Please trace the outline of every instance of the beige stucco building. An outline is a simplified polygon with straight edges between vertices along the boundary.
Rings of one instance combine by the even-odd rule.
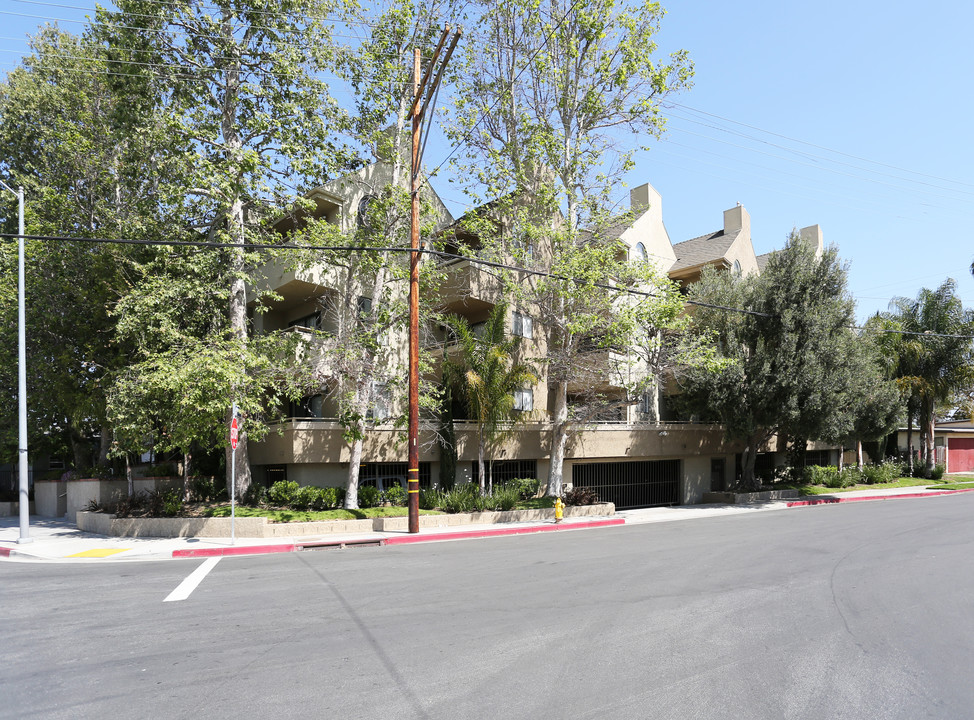
[[[675,416],[663,402],[650,411],[639,399],[621,405],[615,415],[589,423],[568,438],[563,482],[595,487],[603,498],[623,507],[700,503],[705,492],[724,489],[735,479],[741,448],[724,441],[722,427]],[[743,273],[760,272],[763,262],[753,251],[749,214],[740,204],[725,211],[719,230],[674,244],[663,223],[663,198],[647,183],[630,191],[631,209],[625,220],[600,233],[600,238],[618,243],[632,261],[648,261],[683,286],[696,281],[706,265]],[[346,480],[350,455],[334,401],[325,393],[292,408],[291,415],[261,442],[251,444],[250,455],[256,479],[268,482],[285,477],[303,484],[342,486]],[[329,331],[327,313],[321,312],[329,295],[348,291],[346,278],[332,268],[313,264],[295,269],[269,265],[264,270],[265,284],[280,296],[268,312],[254,319],[257,330]],[[494,474],[496,478],[533,476],[543,479],[548,475],[550,423],[549,395],[543,372],[538,384],[516,400],[530,415],[495,453]],[[472,325],[483,321],[502,297],[499,285],[490,270],[463,258],[442,262],[443,279],[430,302],[465,317]],[[398,395],[384,400],[377,389],[376,400],[383,412],[374,414],[363,448],[362,480],[406,477],[404,432],[392,422],[406,408]],[[391,179],[389,168],[380,163],[310,193],[318,215],[349,231],[374,187]],[[474,479],[477,448],[475,425],[460,420],[456,426],[458,462],[456,482]],[[422,483],[436,483],[440,475],[440,452],[435,436],[433,420],[421,425],[420,477]],[[393,330],[385,340],[387,372],[393,378],[405,376],[407,342],[404,330]],[[529,314],[514,307],[509,313],[508,330],[525,338],[527,348],[544,342],[544,335]],[[439,229],[451,228],[452,216],[427,183],[423,192]],[[435,360],[449,350],[447,337],[435,327],[424,329],[423,340]],[[821,248],[822,238],[818,225],[801,230],[802,236]],[[767,446],[764,464],[775,463],[775,446]],[[638,363],[619,363],[638,373]]]

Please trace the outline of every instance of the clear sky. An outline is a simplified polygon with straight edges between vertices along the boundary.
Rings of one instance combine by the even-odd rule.
[[[636,169],[625,178],[631,187],[650,181],[663,196],[664,221],[674,243],[721,228],[723,211],[741,202],[750,213],[755,251],[760,254],[781,246],[791,229],[820,223],[827,244],[835,244],[850,267],[850,288],[858,303],[860,320],[886,307],[893,296],[915,296],[920,287],[935,287],[948,277],[956,279],[965,305],[974,306],[974,282],[969,269],[974,257],[974,244],[965,234],[974,224],[974,146],[970,139],[974,109],[974,55],[970,50],[970,28],[974,26],[974,3],[933,0],[920,4],[898,0],[820,0],[814,3],[771,2],[755,0],[670,0],[659,41],[662,52],[686,47],[697,65],[693,90],[673,98],[667,136],[638,158]],[[93,6],[92,0],[0,0],[0,72],[10,71],[26,51],[25,37],[48,19],[75,33]],[[461,210],[465,198],[443,182],[436,185],[452,208]],[[432,139],[426,152],[427,165],[436,165],[450,150]]]

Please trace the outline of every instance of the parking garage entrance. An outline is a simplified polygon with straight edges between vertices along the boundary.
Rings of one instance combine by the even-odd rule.
[[[627,509],[679,505],[680,460],[662,460],[658,461],[634,461],[603,463],[572,463],[572,486],[592,488],[598,493],[600,500],[614,503],[617,509]]]

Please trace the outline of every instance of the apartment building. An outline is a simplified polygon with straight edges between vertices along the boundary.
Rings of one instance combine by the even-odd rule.
[[[724,490],[736,475],[741,448],[724,440],[722,427],[676,416],[669,408],[663,392],[662,398],[646,397],[618,403],[613,412],[597,417],[569,436],[565,454],[564,483],[595,487],[602,497],[622,508],[697,503],[710,490]],[[723,212],[722,228],[694,239],[673,243],[663,223],[661,196],[647,183],[630,191],[631,212],[621,221],[600,232],[600,239],[616,243],[632,262],[649,262],[684,286],[696,281],[706,265],[743,273],[759,272],[766,259],[753,253],[749,214],[740,204]],[[351,454],[329,387],[329,368],[322,369],[323,390],[292,407],[288,419],[250,450],[255,478],[267,482],[287,478],[303,485],[344,486]],[[362,447],[361,483],[387,485],[406,478],[405,431],[394,421],[405,412],[406,335],[398,326],[386,332],[382,342],[386,380],[373,383],[369,407],[369,428]],[[335,316],[329,312],[329,297],[361,291],[360,302],[365,306],[375,301],[339,268],[313,263],[294,269],[271,265],[264,269],[265,284],[280,296],[268,312],[255,317],[255,329],[330,333]],[[530,414],[494,453],[493,478],[548,477],[551,404],[543,372],[537,385],[518,391],[515,408]],[[490,270],[466,259],[451,259],[441,263],[442,279],[431,296],[423,300],[478,325],[504,299],[500,284]],[[391,180],[391,166],[381,162],[309,193],[317,215],[347,231],[355,228],[374,188]],[[457,457],[456,483],[476,479],[477,443],[475,423],[459,420],[455,422]],[[543,350],[544,333],[528,308],[511,306],[507,322],[510,333],[520,336],[525,357]],[[436,420],[430,417],[421,423],[420,483],[435,484],[440,476],[440,449],[436,439]],[[453,235],[455,242],[477,243],[453,218],[427,182],[423,192],[437,229]],[[448,335],[439,327],[424,328],[423,340],[435,363],[451,350]],[[772,467],[783,459],[772,441],[758,463]],[[822,235],[817,225],[801,230],[802,237],[822,250]],[[391,294],[407,292],[404,283],[387,289]],[[605,387],[606,393],[624,392],[621,387]],[[619,362],[632,372],[639,364]]]

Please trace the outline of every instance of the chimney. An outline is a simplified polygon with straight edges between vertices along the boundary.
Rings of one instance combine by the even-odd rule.
[[[816,224],[811,226],[803,228],[799,232],[800,240],[812,247],[815,252],[816,258],[821,258],[824,250],[823,235],[820,225]]]
[[[658,211],[660,210],[662,201],[661,196],[651,184],[647,183],[630,190],[630,200],[631,210],[635,213],[644,213],[648,208],[652,207]]]
[[[744,207],[739,202],[736,207],[724,211],[723,215],[724,219],[724,234],[730,234],[741,230],[746,229],[749,236],[750,232],[750,216]]]

